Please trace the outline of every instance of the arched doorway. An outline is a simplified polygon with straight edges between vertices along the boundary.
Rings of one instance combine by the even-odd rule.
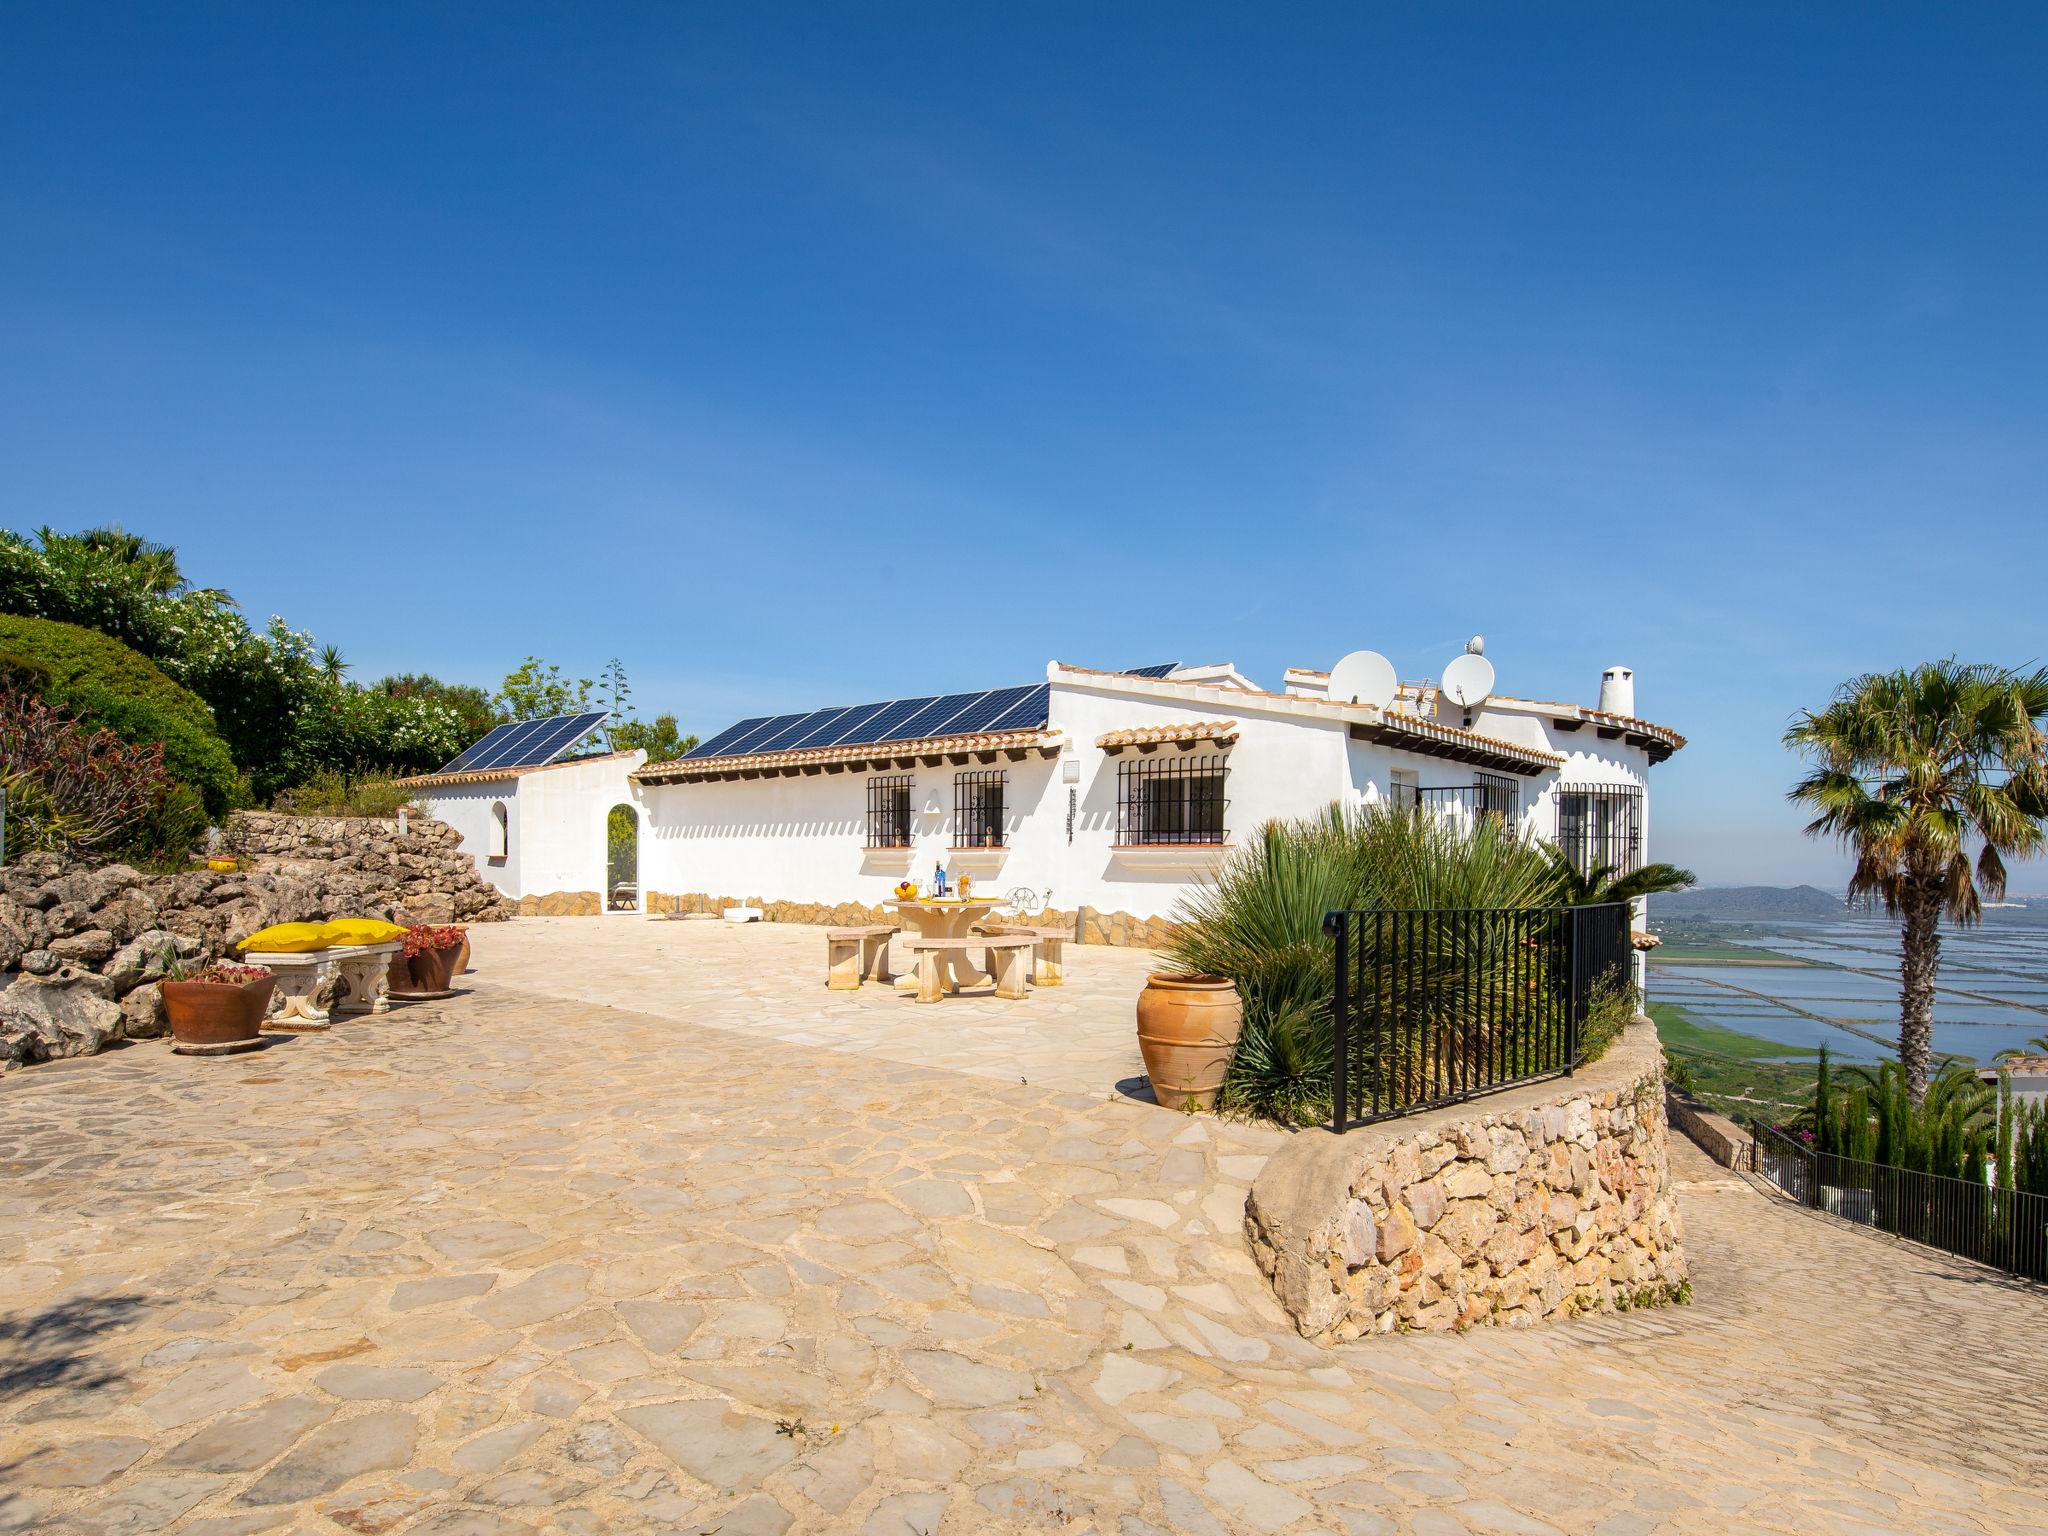
[[[606,850],[605,912],[610,913],[634,913],[642,910],[639,861],[639,813],[632,804],[620,803],[610,808],[605,822]]]

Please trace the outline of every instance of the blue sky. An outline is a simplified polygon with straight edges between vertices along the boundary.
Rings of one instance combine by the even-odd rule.
[[[1100,665],[1231,659],[1263,680],[1367,646],[1426,676],[1482,630],[1506,691],[1592,700],[1604,664],[1637,667],[1640,710],[1693,738],[1657,776],[1656,852],[1719,882],[1837,877],[1837,857],[1798,839],[1779,731],[1848,674],[1950,653],[2013,664],[2038,659],[2048,461],[2048,95],[2048,12],[2029,7],[685,7],[108,7],[13,5],[0,54],[0,525],[119,523],[179,546],[189,573],[341,646],[362,676],[414,668],[490,685],[529,651],[586,674],[621,656],[642,704],[710,731],[744,712],[1036,678],[1048,656]]]

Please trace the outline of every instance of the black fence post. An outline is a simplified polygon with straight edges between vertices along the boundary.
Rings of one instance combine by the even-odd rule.
[[[1349,1099],[1347,1073],[1349,1054],[1349,945],[1348,920],[1351,914],[1341,911],[1330,911],[1325,914],[1322,931],[1336,943],[1334,1000],[1333,1004],[1332,1131],[1340,1135],[1345,1131]]]

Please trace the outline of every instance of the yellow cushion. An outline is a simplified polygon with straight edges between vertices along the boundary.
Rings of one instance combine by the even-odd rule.
[[[329,921],[319,926],[326,935],[328,943],[337,946],[370,945],[386,943],[403,937],[406,931],[404,926],[376,919],[356,918]]]
[[[249,936],[240,942],[240,947],[246,952],[301,953],[321,950],[332,946],[337,942],[328,935],[325,924],[296,922],[273,925]]]

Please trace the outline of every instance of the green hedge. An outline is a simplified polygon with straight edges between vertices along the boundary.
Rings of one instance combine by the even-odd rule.
[[[98,632],[63,622],[0,614],[0,668],[32,686],[52,704],[107,728],[131,743],[163,742],[166,768],[177,781],[195,792],[207,815],[218,819],[238,801],[239,779],[228,747],[217,732],[209,706],[134,650]]]

